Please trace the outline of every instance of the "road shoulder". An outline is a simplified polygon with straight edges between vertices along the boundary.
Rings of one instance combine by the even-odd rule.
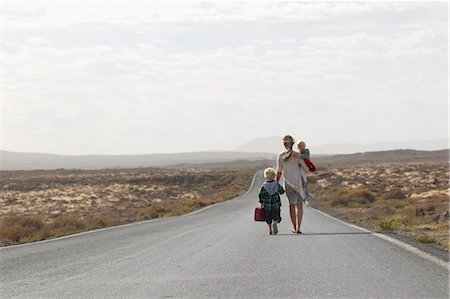
[[[418,250],[435,258],[439,261],[446,263],[448,268],[449,258],[449,253],[442,249],[437,247],[432,244],[428,244],[419,242],[412,238],[408,236],[395,233],[384,232],[380,233],[374,232],[369,228],[364,226],[359,223],[357,224],[348,222],[333,214],[332,210],[326,209],[322,209],[310,208],[322,214],[335,219],[347,225],[360,229],[360,230],[370,232],[376,235],[386,236],[385,240],[387,241],[391,238],[396,240],[402,243],[407,244],[403,247],[411,246]]]

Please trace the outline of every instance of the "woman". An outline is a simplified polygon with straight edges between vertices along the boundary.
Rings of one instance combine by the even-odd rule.
[[[278,182],[283,174],[283,176],[285,183],[285,189],[289,202],[290,216],[292,224],[291,232],[301,234],[301,225],[303,214],[303,203],[305,195],[301,182],[300,171],[300,165],[306,169],[307,169],[303,159],[301,159],[300,154],[292,149],[295,142],[292,136],[288,135],[283,137],[283,144],[285,148],[285,151],[279,153],[277,157],[277,180]]]

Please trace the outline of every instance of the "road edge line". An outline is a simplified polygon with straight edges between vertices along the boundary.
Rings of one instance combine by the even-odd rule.
[[[174,217],[180,217],[192,215],[200,212],[215,206],[229,202],[233,201],[238,200],[248,195],[253,188],[256,178],[257,174],[261,171],[256,171],[254,175],[253,176],[252,181],[248,189],[244,194],[234,198],[224,201],[217,203],[212,204],[205,207],[191,212],[187,214],[180,215]]]
[[[349,223],[328,214],[315,208],[310,208],[313,210],[321,214],[338,222],[348,226],[370,234],[384,240],[397,246],[424,259],[428,261],[432,262],[440,266],[449,270],[450,263],[449,263],[431,254],[425,252],[411,245],[396,239],[388,236],[381,233],[374,232],[365,228]]]

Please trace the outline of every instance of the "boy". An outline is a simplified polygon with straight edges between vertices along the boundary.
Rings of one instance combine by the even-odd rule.
[[[270,235],[278,233],[278,229],[277,224],[281,222],[280,209],[281,205],[280,194],[283,194],[285,192],[283,187],[275,180],[276,176],[276,171],[271,167],[265,169],[264,173],[265,181],[261,187],[259,194],[259,201],[264,208],[265,220],[268,225]]]

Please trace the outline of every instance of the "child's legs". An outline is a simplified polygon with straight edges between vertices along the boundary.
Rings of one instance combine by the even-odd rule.
[[[280,209],[276,209],[275,211],[274,209],[273,220],[274,218],[274,223],[278,223],[281,222],[281,211]]]
[[[302,166],[301,168],[300,166],[300,173],[302,180],[302,181],[304,184],[307,183],[307,179],[305,171]]]
[[[304,201],[308,200],[312,197],[311,196],[309,192],[309,191],[305,185],[304,189],[305,197]]]
[[[272,209],[272,214],[273,220],[274,220],[272,225],[273,229],[273,234],[275,234],[275,236],[278,232],[278,225],[279,221],[281,221],[280,213],[280,209],[274,209],[273,211]]]
[[[268,225],[269,229],[269,232],[272,233],[272,224],[273,220],[272,217],[271,212],[272,211],[269,210],[265,211],[265,220]]]

